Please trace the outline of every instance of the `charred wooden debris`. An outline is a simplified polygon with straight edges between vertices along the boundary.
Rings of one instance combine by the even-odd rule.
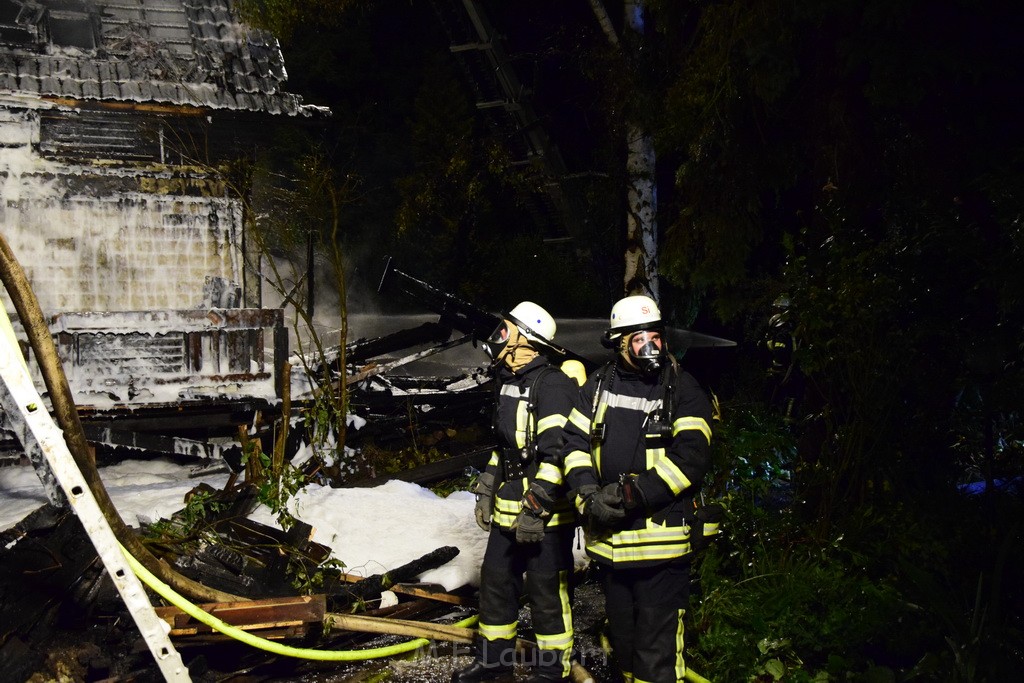
[[[326,561],[330,550],[311,540],[312,528],[299,522],[286,532],[240,517],[252,496],[219,490],[213,494],[226,504],[216,513],[188,523],[187,538],[175,538],[163,548],[162,557],[184,575],[238,594],[238,601],[197,605],[223,622],[261,639],[323,650],[347,650],[414,638],[435,638],[448,642],[469,642],[472,631],[433,621],[449,621],[452,614],[467,616],[475,600],[467,588],[450,594],[439,586],[416,583],[415,576],[450,561],[459,551],[447,546],[383,575],[355,577]],[[70,510],[45,505],[2,534],[0,554],[0,679],[15,681],[51,676],[53,680],[156,680],[149,654],[139,647],[139,636],[79,519]],[[172,605],[155,608],[195,680],[263,668],[268,672],[246,680],[272,679],[271,672],[315,670],[313,662],[280,657],[238,642]],[[147,544],[158,552],[167,530],[142,529]],[[184,510],[156,525],[170,527],[183,522]],[[385,590],[397,598],[382,607]],[[310,582],[303,586],[293,578],[303,576]]]
[[[301,375],[330,378],[333,389],[346,388],[351,424],[345,442],[348,453],[434,447],[448,457],[387,475],[373,464],[328,473],[320,462],[296,463],[304,479],[336,484],[372,483],[387,477],[428,484],[482,465],[489,453],[489,375],[480,369],[457,376],[417,377],[398,372],[410,363],[471,341],[474,336],[447,306],[437,322],[323,351],[314,361],[288,359],[281,311],[209,308],[197,310],[107,314],[64,314],[50,321],[57,349],[67,370],[84,432],[100,463],[128,457],[165,456],[195,465],[194,474],[227,469],[231,474],[223,490],[199,483],[171,518],[144,525],[139,533],[146,548],[180,575],[239,599],[199,606],[229,624],[269,640],[288,640],[330,650],[360,647],[381,634],[470,642],[471,630],[429,622],[458,613],[465,617],[475,600],[469,587],[450,593],[437,586],[416,583],[415,576],[451,561],[459,549],[446,546],[381,576],[353,577],[330,558],[330,549],[312,540],[312,527],[293,518],[283,531],[246,518],[257,506],[260,479],[294,459],[308,437],[305,413],[316,398],[289,372],[301,366]],[[59,667],[71,667],[70,680],[130,677],[132,665],[153,672],[149,659],[81,520],[65,506],[52,476],[42,477],[51,502],[3,534],[0,550],[0,680],[24,680],[40,670],[60,678]],[[282,666],[266,652],[235,652],[220,664],[211,661],[237,646],[174,605],[158,608],[178,648],[200,648],[210,667],[223,671]],[[12,438],[4,445],[18,455],[19,444]],[[58,663],[47,662],[58,651],[68,652]],[[399,598],[382,607],[385,592]],[[36,458],[32,463],[40,473],[47,468]],[[125,661],[111,653],[134,653]]]

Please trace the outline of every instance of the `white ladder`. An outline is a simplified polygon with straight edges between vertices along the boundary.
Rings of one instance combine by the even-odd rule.
[[[0,302],[0,405],[46,489],[48,498],[56,505],[63,503],[53,486],[54,478],[83,526],[157,663],[166,681],[191,682],[188,671],[169,639],[167,624],[158,617],[146,594],[142,584],[132,571],[111,528],[69,450],[62,432],[52,419],[35,387],[17,344],[4,306]]]

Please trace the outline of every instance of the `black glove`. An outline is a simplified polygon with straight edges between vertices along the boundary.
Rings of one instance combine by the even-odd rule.
[[[578,490],[578,494],[582,502],[582,512],[584,516],[606,527],[612,527],[625,516],[621,495],[613,490],[609,491],[610,485],[601,490],[595,485],[585,485]]]
[[[511,527],[515,532],[516,541],[523,544],[530,543],[538,543],[543,540],[545,532],[545,520],[538,517],[531,511],[524,509],[516,518]]]
[[[474,491],[476,494],[475,515],[477,524],[485,531],[489,531],[492,517],[494,474],[487,472],[483,472],[478,479]]]
[[[695,517],[691,525],[691,547],[695,553],[705,549],[720,536],[720,526],[724,519],[725,515],[724,507],[718,503],[710,503],[698,507],[695,513]]]
[[[517,543],[537,543],[543,540],[546,521],[550,516],[554,502],[542,487],[535,482],[530,484],[521,502],[522,510],[514,521],[511,528],[515,530]]]

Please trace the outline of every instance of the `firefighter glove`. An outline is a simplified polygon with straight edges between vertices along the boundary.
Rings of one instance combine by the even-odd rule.
[[[511,528],[515,530],[517,543],[534,543],[543,541],[545,522],[550,516],[554,501],[538,483],[532,482],[521,500],[522,510],[514,522]]]
[[[581,486],[578,492],[582,502],[582,511],[584,515],[603,526],[609,527],[613,526],[626,515],[622,502],[622,497],[614,489],[610,491],[608,487],[601,489],[594,485]]]
[[[511,527],[515,532],[516,541],[521,544],[532,543],[538,543],[543,540],[545,531],[545,520],[539,517],[530,510],[524,508],[515,519]]]
[[[478,479],[474,491],[476,494],[475,515],[477,523],[484,531],[489,531],[492,517],[494,475],[489,472],[483,472]]]

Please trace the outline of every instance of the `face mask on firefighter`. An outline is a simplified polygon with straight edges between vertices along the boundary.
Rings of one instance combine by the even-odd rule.
[[[660,369],[664,361],[662,336],[659,331],[652,331],[643,330],[630,335],[628,343],[628,355],[627,360],[629,364],[646,373],[653,373]]]
[[[482,344],[484,350],[492,361],[497,359],[501,352],[507,346],[510,336],[509,326],[507,321],[502,320],[488,338]]]

